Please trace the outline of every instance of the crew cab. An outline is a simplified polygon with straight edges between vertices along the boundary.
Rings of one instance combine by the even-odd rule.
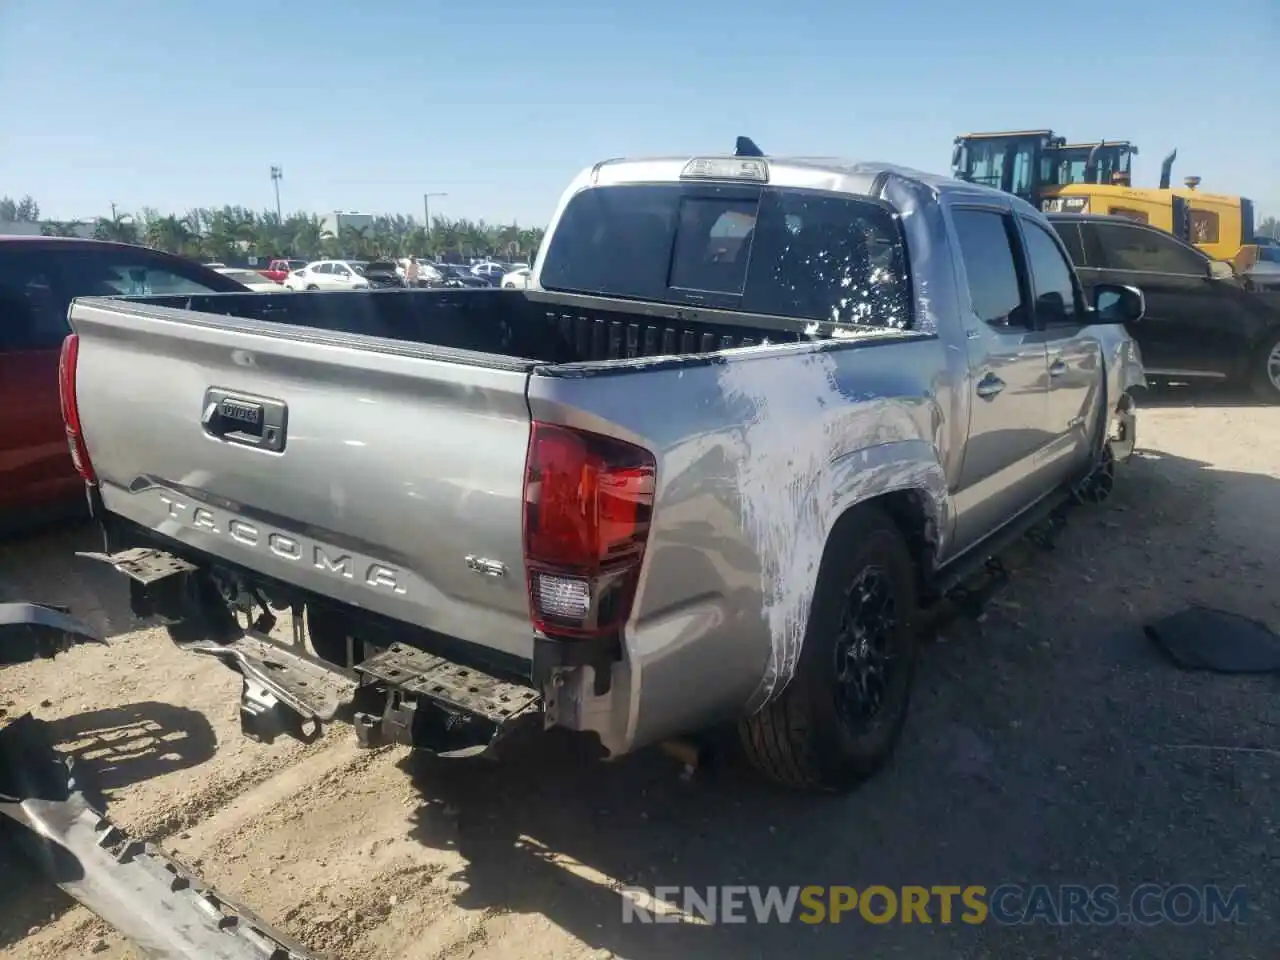
[[[73,297],[136,294],[239,292],[247,289],[241,283],[182,258],[138,246],[95,240],[33,236],[0,236],[0,530],[11,530],[84,512],[84,486],[69,457],[59,402],[57,368],[62,339],[69,331],[66,316]]]
[[[1215,260],[1165,231],[1120,216],[1052,214],[1047,215],[1066,245],[1086,291],[1098,284],[1131,284],[1143,289],[1147,316],[1129,331],[1140,347],[1147,377],[1158,380],[1226,381],[1250,387],[1260,398],[1280,402],[1280,291],[1255,290],[1228,262]]]
[[[366,745],[395,740],[450,756],[501,749],[520,726],[561,727],[595,737],[610,755],[736,721],[746,753],[765,775],[796,788],[840,792],[869,775],[891,752],[906,714],[917,646],[917,612],[1066,500],[1104,494],[1135,436],[1127,391],[1144,380],[1123,324],[1142,316],[1140,291],[1099,284],[1087,303],[1062,244],[1038,210],[1004,192],[894,167],[760,157],[717,156],[602,162],[582,172],[563,194],[526,290],[396,290],[295,297],[232,295],[76,301],[62,365],[68,435],[107,538],[101,558],[131,577],[136,611],[164,622],[181,647],[222,659],[243,674],[241,726],[251,737],[314,736],[321,724],[345,716]],[[271,632],[288,612],[292,642]]]

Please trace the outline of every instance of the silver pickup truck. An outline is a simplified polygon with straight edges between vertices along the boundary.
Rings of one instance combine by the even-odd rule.
[[[1087,304],[1060,240],[1036,210],[1006,193],[890,166],[739,156],[604,161],[581,173],[564,193],[525,290],[273,293],[77,300],[60,374],[68,438],[107,537],[103,558],[131,577],[135,609],[167,624],[176,643],[224,660],[243,674],[242,721],[249,735],[309,737],[332,718],[351,719],[363,744],[401,741],[451,756],[485,751],[525,724],[593,733],[609,755],[736,722],[745,751],[767,776],[801,789],[845,790],[870,774],[892,750],[905,716],[916,651],[916,614],[1073,494],[1109,484],[1113,462],[1132,451],[1134,420],[1128,389],[1143,382],[1139,355],[1121,326],[1142,316],[1140,291],[1100,286]]]

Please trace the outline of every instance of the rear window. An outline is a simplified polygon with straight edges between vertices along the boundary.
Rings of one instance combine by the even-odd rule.
[[[697,185],[664,184],[616,186],[588,189],[572,198],[553,234],[541,275],[543,288],[683,305],[702,305],[798,319],[904,328],[910,325],[912,297],[905,250],[897,217],[876,201],[806,190]]]

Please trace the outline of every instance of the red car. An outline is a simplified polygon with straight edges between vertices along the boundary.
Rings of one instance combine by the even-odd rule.
[[[265,277],[277,283],[283,284],[289,273],[306,265],[307,261],[292,259],[277,259],[271,261],[265,270],[260,271]]]
[[[69,238],[0,236],[0,530],[73,515],[85,507],[83,484],[72,465],[61,415],[58,381],[59,350],[68,331],[66,316],[73,297],[131,294],[180,294],[246,291],[241,283],[176,256],[129,244]]]

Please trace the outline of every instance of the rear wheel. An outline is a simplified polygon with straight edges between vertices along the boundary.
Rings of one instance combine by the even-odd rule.
[[[1280,331],[1269,336],[1253,363],[1250,380],[1250,385],[1254,393],[1262,399],[1272,402],[1280,402]]]
[[[846,792],[876,772],[890,756],[898,740],[907,713],[918,647],[916,634],[917,572],[903,537],[894,523],[878,508],[867,505],[842,518],[829,541],[819,575],[802,650],[794,676],[784,692],[762,710],[740,722],[740,738],[750,762],[771,780],[792,788],[831,793]]]
[[[319,289],[317,285],[311,284],[312,285],[307,285],[305,289],[308,291],[316,291]]]

